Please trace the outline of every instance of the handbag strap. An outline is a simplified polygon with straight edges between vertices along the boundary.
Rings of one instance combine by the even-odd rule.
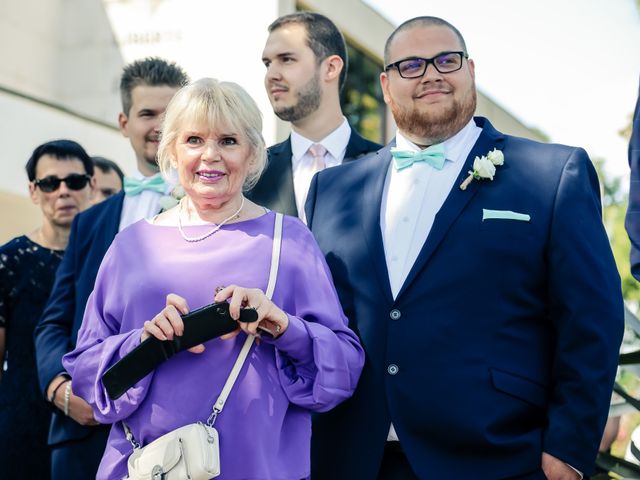
[[[207,425],[211,427],[223,409],[229,394],[240,372],[255,338],[253,335],[248,335],[242,348],[226,381],[220,394],[213,407],[212,412],[207,421]],[[277,212],[275,216],[271,263],[268,284],[265,294],[271,301],[275,287],[277,278],[281,248],[282,234],[283,214]]]
[[[274,236],[272,250],[272,254],[269,279],[265,295],[271,300],[275,288],[278,271],[282,239],[282,235],[283,213],[275,213],[274,232]]]

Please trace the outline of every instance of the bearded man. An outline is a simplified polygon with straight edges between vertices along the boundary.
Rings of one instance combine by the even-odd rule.
[[[597,175],[584,149],[543,144],[497,132],[486,118],[473,117],[476,105],[474,66],[459,30],[437,17],[415,17],[393,31],[385,46],[385,68],[379,79],[399,130],[391,144],[361,161],[320,172],[312,181],[306,206],[308,224],[325,255],[351,328],[358,333],[368,356],[355,396],[333,410],[314,419],[311,474],[317,479],[578,479],[591,472],[607,415],[623,327],[623,306],[619,278],[602,221]]]
[[[339,98],[346,79],[348,59],[344,38],[333,22],[323,15],[309,12],[299,12],[279,17],[268,27],[269,35],[262,56],[266,69],[265,86],[275,114],[282,120],[291,122],[292,133],[285,141],[269,148],[267,168],[258,183],[248,195],[252,200],[273,210],[299,217],[304,221],[304,206],[310,182],[315,172],[345,163],[378,149],[382,146],[363,138],[351,127],[342,112]]]

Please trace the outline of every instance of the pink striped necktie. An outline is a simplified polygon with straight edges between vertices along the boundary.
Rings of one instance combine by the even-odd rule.
[[[309,168],[313,174],[323,170],[326,166],[324,158],[327,152],[326,148],[320,144],[312,144],[308,150],[313,158],[310,164]]]

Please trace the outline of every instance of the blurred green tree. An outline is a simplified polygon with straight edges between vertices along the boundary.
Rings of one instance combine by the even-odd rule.
[[[599,176],[601,187],[604,223],[607,231],[622,283],[622,289],[624,298],[635,312],[640,304],[640,283],[630,274],[630,242],[624,226],[624,222],[628,203],[628,193],[622,185],[622,177],[608,175],[604,169],[604,159],[596,157],[593,161]],[[629,126],[620,131],[621,136],[628,141],[631,133],[631,117],[629,117]],[[639,5],[640,7],[640,0],[636,0]]]

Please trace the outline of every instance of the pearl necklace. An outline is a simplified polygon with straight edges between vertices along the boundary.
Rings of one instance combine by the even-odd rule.
[[[184,232],[181,219],[183,206],[183,201],[180,202],[180,209],[178,215],[178,229],[183,239],[188,242],[198,242],[204,240],[212,235],[220,229],[224,225],[231,220],[239,218],[241,210],[243,209],[245,199],[243,195],[241,204],[237,211],[217,225],[210,231],[200,236],[196,237],[188,237]]]

